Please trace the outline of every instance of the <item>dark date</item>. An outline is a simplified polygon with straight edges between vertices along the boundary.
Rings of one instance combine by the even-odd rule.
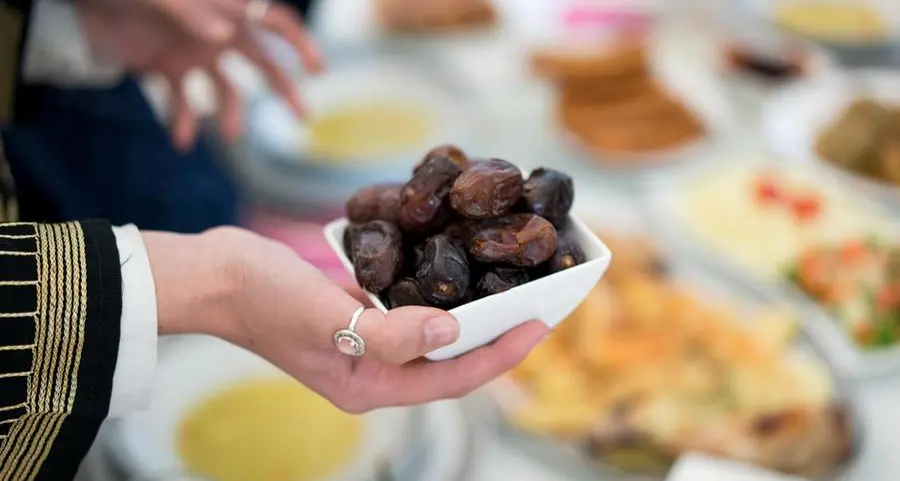
[[[381,220],[396,223],[399,218],[401,191],[403,184],[399,183],[386,183],[365,187],[356,192],[348,201],[346,205],[347,216],[351,222],[360,223],[376,220]]]
[[[585,262],[586,258],[584,251],[571,233],[567,232],[560,234],[558,232],[557,248],[554,254],[547,263],[548,273],[554,273],[576,266]]]
[[[523,284],[529,282],[530,278],[526,270],[521,268],[498,267],[489,271],[482,276],[477,285],[476,290],[480,296],[486,296],[501,293]]]
[[[409,182],[405,184],[401,191],[400,205],[398,217],[400,226],[407,230],[425,230],[437,228],[441,224],[449,221],[452,217],[452,209],[445,202],[453,182],[464,171],[447,157],[432,157],[426,161],[422,167],[418,169]]]
[[[348,255],[353,262],[356,279],[363,288],[371,292],[377,293],[391,286],[402,269],[403,261],[403,254],[401,236],[399,229],[391,223],[383,221],[372,221],[352,226],[346,231],[350,234],[345,236],[345,243]]]
[[[574,187],[571,177],[561,172],[552,169],[538,168],[533,171],[524,185],[522,197],[522,210],[539,215],[552,223],[559,228],[564,227],[570,210],[574,201]]]
[[[458,242],[446,235],[439,234],[430,238],[426,244],[423,259],[416,274],[419,291],[423,298],[431,304],[437,306],[449,306],[459,302],[465,297],[470,283],[470,270],[468,260],[465,251]]]
[[[459,167],[463,171],[470,167],[470,160],[462,150],[455,146],[448,144],[447,144],[436,147],[428,152],[420,162],[414,167],[413,172],[415,174],[430,160],[434,158],[446,158]]]
[[[468,241],[469,252],[480,262],[503,263],[521,267],[532,267],[549,260],[557,249],[557,233],[552,224],[542,217],[532,214],[514,214],[504,217],[482,221],[474,229]]]
[[[389,288],[387,295],[388,303],[391,309],[406,306],[429,306],[428,302],[423,298],[419,291],[419,287],[415,280],[410,278],[405,278],[398,281]]]
[[[478,220],[502,216],[508,214],[517,201],[521,198],[524,184],[524,180],[518,167],[506,161],[499,159],[491,159],[475,163],[455,180],[449,194],[450,203],[454,209],[465,217]]]

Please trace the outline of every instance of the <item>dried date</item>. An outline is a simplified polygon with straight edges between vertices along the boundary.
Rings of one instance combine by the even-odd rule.
[[[476,288],[477,292],[482,296],[497,294],[526,283],[530,280],[529,276],[525,269],[520,268],[498,267],[487,272],[479,281]]]
[[[482,221],[474,229],[468,241],[469,252],[480,262],[497,263],[505,263],[521,267],[535,266],[544,262],[552,257],[557,247],[557,233],[552,224],[542,217],[532,214],[514,214],[509,216]]]
[[[449,197],[452,207],[463,216],[473,219],[484,219],[502,216],[508,214],[514,205],[522,196],[524,180],[518,167],[499,158],[476,162],[456,179],[450,191]]]
[[[413,172],[415,174],[430,160],[434,158],[446,158],[459,167],[463,171],[470,167],[470,160],[462,150],[455,146],[448,144],[447,144],[436,147],[428,152],[420,162],[414,167]]]
[[[383,221],[371,221],[366,223],[352,226],[353,233],[345,237],[348,255],[352,260],[357,281],[366,290],[376,293],[381,291],[393,284],[402,267],[403,261],[401,234],[397,227],[390,223]]]
[[[409,182],[405,184],[401,191],[400,207],[398,216],[400,225],[407,230],[424,230],[437,228],[452,218],[452,210],[444,204],[453,183],[463,170],[447,157],[432,157],[426,161],[422,167],[418,169]]]
[[[356,192],[348,201],[346,205],[347,216],[351,222],[361,223],[376,220],[382,220],[394,223],[398,221],[402,183],[386,183],[365,187]]]
[[[563,228],[574,200],[574,187],[571,177],[561,172],[552,169],[538,168],[533,171],[524,185],[522,200],[524,210],[542,216],[559,228]]]
[[[470,285],[470,272],[468,260],[465,252],[458,243],[448,236],[439,234],[432,237],[427,241],[423,259],[416,274],[416,280],[418,284],[420,293],[425,300],[436,306],[448,306],[463,300]]]
[[[420,294],[418,285],[414,279],[409,278],[405,278],[398,281],[388,290],[387,297],[390,308],[396,308],[406,306],[429,306],[428,302]]]
[[[569,232],[562,234],[558,234],[557,247],[556,251],[548,262],[548,269],[549,273],[555,273],[575,266],[584,263],[586,259],[585,253],[579,244]]]

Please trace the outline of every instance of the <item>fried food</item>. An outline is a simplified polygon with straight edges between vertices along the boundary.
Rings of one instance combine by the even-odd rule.
[[[844,409],[832,404],[832,381],[821,361],[799,355],[790,348],[797,327],[790,313],[779,310],[761,312],[747,320],[738,316],[733,306],[705,304],[690,291],[665,278],[656,256],[646,243],[613,239],[616,256],[608,274],[582,305],[509,376],[527,395],[527,401],[512,413],[512,421],[522,429],[579,443],[587,440],[589,454],[621,467],[651,471],[660,469],[683,452],[700,451],[746,461],[787,472],[811,475],[830,471],[849,455],[851,437]]]
[[[489,26],[497,23],[497,14],[491,3],[487,0],[373,0],[375,4],[376,15],[388,30],[397,33],[428,33],[463,28]]]

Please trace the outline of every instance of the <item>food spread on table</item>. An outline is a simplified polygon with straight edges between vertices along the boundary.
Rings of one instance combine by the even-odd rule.
[[[373,185],[360,190],[348,200],[346,210],[350,222],[343,239],[345,252],[353,264],[357,281],[367,291],[380,295],[387,306],[424,305],[448,309],[505,291],[585,262],[585,255],[569,225],[568,217],[574,198],[573,181],[568,175],[552,169],[538,168],[525,177],[516,165],[501,159],[470,158],[456,146],[444,145],[432,149],[415,168],[411,179],[405,183]]]
[[[497,23],[498,17],[494,7],[489,0],[373,0],[375,4],[376,15],[389,31],[397,33],[420,33],[441,32],[454,29],[489,26]]]
[[[437,120],[436,115],[424,107],[412,104],[381,102],[353,103],[329,109],[311,116],[305,128],[308,137],[307,160],[314,162],[346,163],[406,152],[419,145],[434,131]]]
[[[833,384],[824,363],[791,347],[797,327],[790,312],[779,309],[765,310],[743,317],[735,305],[711,303],[688,286],[667,276],[665,263],[641,240],[604,236],[616,257],[607,274],[583,304],[508,377],[524,393],[521,404],[507,411],[513,423],[523,430],[583,444],[591,455],[617,467],[646,471],[665,466],[683,452],[698,451],[745,461],[788,472],[810,474],[832,470],[848,456],[851,438],[845,409],[832,403]]]
[[[812,171],[771,166],[737,167],[722,168],[694,179],[677,195],[675,213],[691,234],[697,235],[700,241],[715,248],[719,256],[763,280],[778,280],[784,266],[808,248],[823,243],[845,241],[868,235],[889,234],[894,231],[889,220],[868,204],[847,194],[834,185],[817,180]]]
[[[891,105],[864,98],[854,101],[821,131],[816,142],[816,151],[826,161],[864,177],[900,186],[900,105]]]
[[[900,246],[875,238],[858,238],[843,242],[812,246],[803,251],[786,270],[785,276],[809,296],[827,309],[845,328],[857,344],[865,348],[882,348],[896,345],[900,338]]]
[[[566,132],[592,151],[599,154],[639,154],[675,148],[704,136],[704,128],[699,119],[675,96],[656,80],[649,64],[647,48],[644,39],[633,40],[629,39],[611,47],[590,49],[555,49],[536,52],[533,57],[533,69],[539,75],[550,79],[558,89],[557,120]]]
[[[844,42],[863,41],[884,38],[888,32],[888,27],[882,14],[874,7],[863,2],[803,1],[792,1],[780,6],[775,13],[775,22],[788,29],[822,40]]]
[[[177,434],[177,451],[187,472],[221,481],[318,481],[339,472],[351,462],[358,453],[362,441],[363,427],[361,418],[344,413],[316,393],[291,378],[245,380],[201,401],[189,411],[182,421]]]

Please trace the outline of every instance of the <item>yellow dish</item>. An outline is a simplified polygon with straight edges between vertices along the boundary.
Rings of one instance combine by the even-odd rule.
[[[331,163],[353,163],[361,159],[401,153],[415,148],[424,141],[435,128],[436,120],[432,112],[420,106],[381,102],[349,105],[333,109],[312,117],[308,126],[310,160]]]
[[[177,439],[177,452],[189,472],[223,481],[319,481],[338,472],[357,454],[362,441],[363,431],[362,419],[342,412],[317,394],[291,379],[268,379],[247,381],[220,392],[201,402],[182,420]]]
[[[873,7],[861,4],[817,2],[794,2],[781,7],[776,14],[776,21],[783,27],[825,40],[835,40],[844,41],[862,39],[873,39],[886,36],[888,27],[881,14]]]

